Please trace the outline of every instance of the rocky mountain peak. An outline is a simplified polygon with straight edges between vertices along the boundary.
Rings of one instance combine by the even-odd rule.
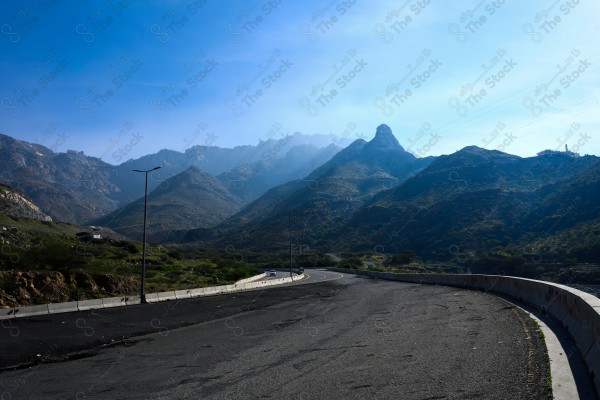
[[[389,126],[382,124],[377,127],[376,133],[373,139],[367,143],[365,145],[362,151],[362,155],[368,158],[372,158],[374,157],[378,158],[383,156],[386,157],[394,155],[394,156],[403,155],[409,155],[399,143]]]

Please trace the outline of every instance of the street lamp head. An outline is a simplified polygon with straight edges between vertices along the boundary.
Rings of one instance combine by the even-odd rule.
[[[135,172],[139,172],[146,173],[156,170],[161,169],[161,166],[158,166],[154,168],[149,170],[142,170],[134,169],[131,171]]]

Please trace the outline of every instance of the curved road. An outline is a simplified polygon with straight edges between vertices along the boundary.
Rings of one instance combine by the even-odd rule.
[[[445,287],[382,281],[324,271],[307,271],[311,278],[283,287],[174,302],[46,316],[12,321],[0,331],[0,354],[3,367],[30,361],[32,356],[47,361],[30,367],[0,372],[0,395],[2,400],[31,399],[231,399],[279,398],[302,399],[540,399],[552,398],[545,383],[547,368],[545,349],[532,321],[524,312],[501,299],[484,293]],[[95,350],[72,355],[95,344]],[[98,346],[116,339],[113,346]]]

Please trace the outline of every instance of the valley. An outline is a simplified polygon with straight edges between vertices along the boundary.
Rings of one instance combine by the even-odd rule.
[[[148,213],[147,290],[172,290],[230,283],[266,269],[289,266],[290,243],[293,268],[339,267],[394,272],[433,272],[514,275],[575,285],[600,285],[600,157],[548,150],[535,157],[523,158],[494,150],[470,146],[448,155],[420,158],[405,150],[387,125],[378,126],[373,140],[358,139],[341,149],[322,136],[313,137],[296,134],[250,146],[222,149],[215,146],[196,146],[182,153],[167,150],[113,166],[79,152],[55,153],[41,146],[2,136],[3,185],[0,189],[0,235],[3,244],[0,259],[0,299],[3,306],[21,305],[133,294],[138,290],[141,264],[143,197],[138,195],[140,180],[129,170],[157,164],[163,168],[149,175]]]

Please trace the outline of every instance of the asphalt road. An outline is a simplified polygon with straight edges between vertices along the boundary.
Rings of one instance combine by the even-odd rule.
[[[545,350],[532,322],[522,311],[501,299],[484,293],[445,287],[372,280],[367,278],[321,272],[321,282],[175,302],[47,316],[18,320],[0,330],[0,353],[4,367],[29,360],[35,350],[45,362],[15,370],[5,370],[0,373],[0,395],[2,400],[31,399],[350,399],[550,399],[545,384]],[[123,337],[129,338],[73,356],[73,352]],[[152,333],[134,337],[145,330]]]

